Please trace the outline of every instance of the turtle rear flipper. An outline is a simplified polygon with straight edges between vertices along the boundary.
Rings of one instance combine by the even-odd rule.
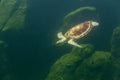
[[[72,39],[71,38],[68,42],[68,44],[81,48],[83,47],[77,43]]]
[[[57,41],[56,44],[62,43],[66,41],[67,40],[62,33],[63,32],[59,32],[57,35],[57,36],[60,40]]]

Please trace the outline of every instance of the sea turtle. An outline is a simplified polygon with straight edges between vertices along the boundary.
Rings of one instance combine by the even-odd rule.
[[[81,38],[88,34],[92,29],[94,27],[99,25],[99,23],[91,20],[87,21],[86,21],[74,26],[71,28],[63,35],[62,32],[58,32],[57,36],[60,40],[57,41],[56,44],[62,43],[66,41],[67,41],[68,44],[81,48],[82,46],[76,43],[77,42],[73,41]]]

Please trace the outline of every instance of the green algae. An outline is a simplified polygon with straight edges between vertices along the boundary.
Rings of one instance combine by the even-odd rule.
[[[88,53],[90,56],[93,51],[94,50],[92,46],[90,45],[85,45],[87,46],[81,49],[79,48],[74,48],[71,52],[64,55],[59,59],[55,62],[51,68],[50,72],[47,77],[46,80],[73,80],[74,79],[73,75],[75,75],[73,73],[77,66],[77,64],[81,62],[84,58],[88,57]],[[90,48],[92,50],[90,51],[86,51],[86,49],[89,50],[86,48]]]
[[[4,26],[5,22],[9,17],[11,12],[12,12],[12,10],[14,7],[16,3],[16,0],[2,0],[0,3],[0,16],[1,14],[0,19],[0,28],[2,28]]]
[[[116,57],[120,57],[120,53],[119,55],[120,49],[120,26],[116,27],[113,31],[111,43],[111,52],[114,54],[112,55],[116,55]]]
[[[102,51],[95,51],[91,57],[84,59],[82,63],[78,66],[75,73],[77,80],[81,79],[82,80],[102,80],[103,79],[105,74],[106,74],[106,71],[110,62],[111,53]]]
[[[84,47],[80,49],[81,48],[73,48],[73,50],[69,53],[67,53],[62,56],[55,62],[51,68],[49,73],[46,79],[47,80],[102,80],[106,78],[108,79],[110,78],[109,75],[112,75],[110,74],[109,74],[108,69],[109,71],[111,70],[107,67],[110,66],[110,62],[111,54],[110,52],[100,51],[95,51],[94,47],[93,46],[89,44],[90,45],[83,45]],[[106,73],[109,76],[106,76],[105,78]]]
[[[112,58],[112,63],[114,64],[112,64],[114,67],[114,73],[113,80],[120,80],[120,26],[116,27],[113,31],[111,42],[111,46]]]
[[[0,11],[1,9],[0,15],[2,15],[2,17],[0,19],[0,31],[5,31],[10,29],[17,30],[18,30],[24,27],[25,17],[26,15],[25,14],[27,7],[27,0],[26,0],[19,2],[17,1],[19,0],[10,0],[12,1],[8,0],[10,1],[5,0],[1,2],[0,5]]]
[[[1,35],[0,40],[0,71],[1,77],[0,75],[0,80],[12,80],[16,78],[12,76],[14,75],[11,73],[11,69],[13,69],[9,66],[12,64],[8,62],[10,62],[10,56],[7,55],[12,55],[8,53],[11,53],[7,50],[11,48],[8,46],[9,42],[9,39],[12,37],[10,36],[14,34],[12,33],[7,33],[7,32],[11,31],[9,30],[14,31],[14,33],[18,33],[16,32],[24,27],[24,26],[26,14],[26,11],[28,6],[28,2],[27,1],[29,0],[1,0],[0,3],[0,37]],[[6,40],[6,36],[8,37]]]

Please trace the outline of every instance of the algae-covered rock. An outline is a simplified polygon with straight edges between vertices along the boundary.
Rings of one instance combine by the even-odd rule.
[[[74,77],[74,72],[78,64],[80,64],[83,60],[84,59],[90,56],[94,52],[94,48],[90,45],[86,45],[83,49],[78,48],[74,48],[71,52],[64,55],[59,59],[55,62],[51,68],[50,72],[47,77],[46,80],[75,80]]]
[[[26,13],[27,7],[28,2],[27,1],[29,0],[0,0],[0,80],[14,80],[12,79],[16,77],[12,77],[11,70],[14,74],[14,70],[12,71],[12,67],[9,66],[14,64],[9,63],[11,60],[10,56],[7,55],[10,55],[8,54],[13,55],[9,53],[13,53],[8,51],[10,50],[8,49],[12,48],[8,46],[11,42],[12,44],[11,40],[12,41],[11,39],[15,39],[15,38],[11,36],[15,36],[13,35],[16,34],[16,36],[19,36],[16,31],[17,31],[24,27]],[[13,31],[14,33],[10,33]],[[11,31],[8,33],[6,32]]]
[[[120,57],[120,26],[118,27],[116,27],[113,32],[111,43],[111,50],[114,56],[119,57]]]
[[[94,48],[90,45],[84,45],[83,44],[84,48],[74,48],[71,52],[64,55],[54,63],[46,79],[47,80],[112,80],[110,78],[111,73],[109,73],[110,69],[111,69],[110,66],[110,62],[111,54],[110,52],[98,51],[94,51]],[[107,75],[107,76],[104,75],[108,74]],[[109,69],[108,67],[109,65]]]
[[[0,17],[1,15],[0,20],[0,31],[5,31],[11,29],[17,30],[21,28],[23,28],[24,23],[25,19],[25,14],[27,6],[27,0],[2,0],[0,4]]]
[[[108,68],[110,61],[111,53],[102,51],[95,51],[95,53],[90,57],[84,60],[83,61],[78,67],[76,70],[75,74],[76,76],[76,80],[106,80],[104,79],[110,80],[109,77],[110,79],[109,75],[109,72],[107,72],[111,69]],[[107,75],[107,76],[104,75],[108,74]]]
[[[112,61],[114,68],[114,78],[112,79],[116,80],[120,80],[120,26],[116,27],[113,31],[113,33],[111,43],[111,47],[112,57]]]
[[[5,22],[9,19],[11,13],[15,5],[17,0],[1,0],[0,5],[0,29],[4,26]]]

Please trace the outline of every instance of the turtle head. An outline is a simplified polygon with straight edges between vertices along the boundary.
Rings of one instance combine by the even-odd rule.
[[[91,23],[93,27],[95,26],[99,26],[99,23],[94,21],[91,22],[93,23]]]

